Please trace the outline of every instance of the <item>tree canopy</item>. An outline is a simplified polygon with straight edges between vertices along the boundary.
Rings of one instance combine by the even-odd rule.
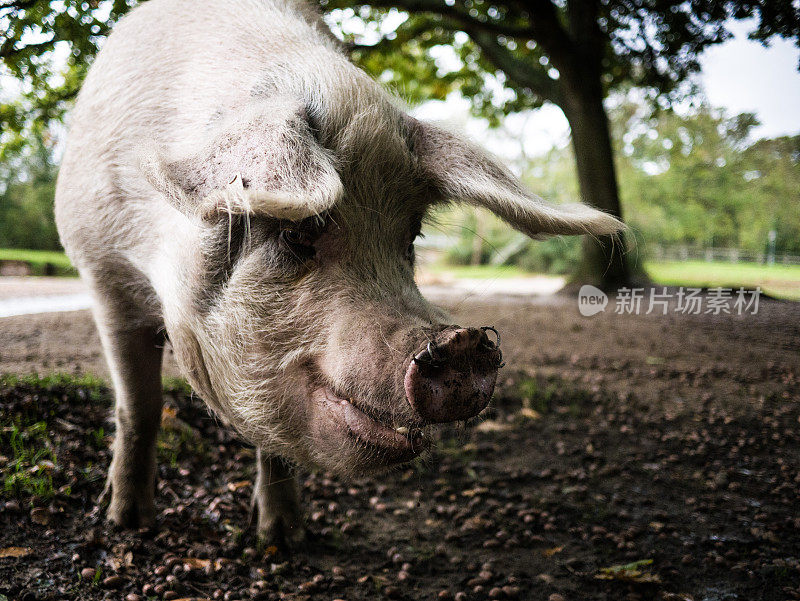
[[[776,35],[796,40],[800,48],[800,7],[788,0],[765,2],[749,0],[722,1],[700,0],[521,0],[515,1],[455,0],[321,0],[321,4],[347,32],[346,20],[359,19],[368,24],[362,29],[370,35],[346,34],[356,60],[376,76],[394,85],[412,101],[443,97],[454,89],[473,101],[474,113],[495,120],[508,113],[537,107],[546,100],[563,107],[572,82],[562,76],[569,73],[583,74],[589,66],[599,70],[604,94],[616,89],[639,86],[663,106],[693,91],[687,79],[700,68],[698,57],[708,47],[730,38],[729,19],[754,19],[750,38],[764,42]],[[452,48],[461,65],[454,69],[443,69],[438,65],[442,47]],[[397,23],[396,11],[408,13],[408,17],[396,26],[382,26],[383,22]],[[494,78],[511,93],[499,94]]]
[[[800,47],[800,6],[790,0],[725,0],[521,0],[503,1],[471,0],[319,0],[320,5],[343,31],[355,60],[370,72],[396,88],[410,102],[442,98],[455,89],[471,100],[474,112],[497,122],[504,114],[539,107],[545,100],[560,105],[569,92],[560,74],[597,62],[604,92],[626,86],[642,87],[663,104],[691,92],[686,77],[699,69],[698,56],[707,47],[729,38],[728,19],[754,19],[751,38],[765,42],[775,35],[795,39]],[[61,118],[80,87],[88,66],[115,22],[138,2],[134,0],[0,0],[0,56],[8,76],[19,80],[21,96],[0,93],[0,159],[25,144],[28,130]],[[370,36],[353,34],[343,21],[360,19]],[[443,67],[441,55],[449,47],[460,64],[455,68]],[[398,10],[408,15],[398,20]]]

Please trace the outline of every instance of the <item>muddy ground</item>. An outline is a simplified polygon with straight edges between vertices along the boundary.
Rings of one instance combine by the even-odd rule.
[[[309,541],[290,558],[258,547],[248,526],[254,452],[221,427],[180,384],[171,383],[161,442],[157,529],[145,532],[118,532],[106,525],[95,503],[109,462],[110,392],[91,380],[6,381],[0,388],[2,495],[0,502],[0,593],[11,599],[479,599],[779,600],[800,598],[800,304],[762,302],[758,315],[579,316],[574,300],[562,298],[534,305],[519,299],[481,298],[450,307],[460,323],[495,325],[502,333],[506,364],[492,408],[477,426],[445,430],[430,457],[388,476],[348,482],[324,473],[300,474],[309,515]],[[95,332],[87,312],[0,319],[0,371],[8,373],[52,372],[105,374]]]

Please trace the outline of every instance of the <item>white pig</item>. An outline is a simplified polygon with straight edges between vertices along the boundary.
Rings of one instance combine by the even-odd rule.
[[[450,324],[443,313],[423,300],[414,282],[414,241],[427,210],[442,202],[463,202],[485,207],[527,235],[615,233],[622,225],[613,217],[585,206],[550,206],[530,193],[496,160],[456,134],[409,117],[397,101],[347,59],[341,47],[312,8],[293,0],[150,0],[121,20],[92,65],[71,117],[71,129],[58,181],[55,213],[63,245],[94,295],[94,313],[113,380],[117,429],[107,485],[110,519],[122,526],[145,526],[154,520],[155,444],[162,404],[160,370],[165,333],[187,378],[205,402],[258,448],[258,476],[255,488],[259,535],[282,544],[302,539],[303,522],[290,465],[315,466],[345,474],[370,473],[411,460],[426,447],[424,430],[437,423],[466,419],[479,413],[491,398],[501,357],[492,328],[466,328]]]

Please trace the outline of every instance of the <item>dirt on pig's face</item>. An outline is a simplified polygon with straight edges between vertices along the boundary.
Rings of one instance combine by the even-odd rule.
[[[419,233],[426,205],[407,196],[388,200],[385,189],[381,203],[362,197],[356,202],[344,202],[327,213],[294,222],[259,216],[224,216],[204,229],[202,263],[193,301],[191,334],[198,348],[189,371],[199,376],[195,386],[246,438],[270,451],[298,462],[349,473],[364,473],[410,460],[425,450],[424,421],[406,400],[405,377],[414,356],[447,327],[443,313],[425,301],[414,283],[414,241]]]

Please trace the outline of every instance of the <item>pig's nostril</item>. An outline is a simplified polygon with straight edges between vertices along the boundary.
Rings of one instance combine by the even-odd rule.
[[[498,331],[494,327],[490,326],[484,326],[479,329],[484,333],[485,339],[484,346],[488,346],[488,348],[496,348],[500,346],[501,339]],[[490,331],[494,333],[496,340],[493,344],[486,334],[487,331]]]
[[[426,349],[412,358],[412,362],[430,367],[440,367],[443,362],[443,358],[440,353],[437,353],[437,347],[432,341],[427,344]]]
[[[434,347],[432,341],[429,341],[426,348],[427,352],[430,357],[432,362],[436,363],[437,362],[437,357],[435,353],[435,345]]]

